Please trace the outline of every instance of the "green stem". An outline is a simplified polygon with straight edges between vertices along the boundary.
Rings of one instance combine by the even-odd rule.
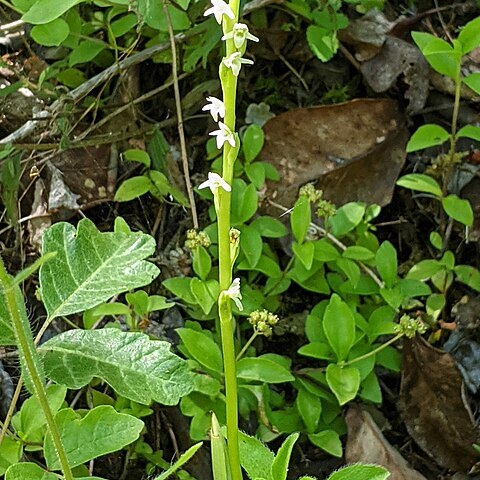
[[[239,353],[236,358],[236,361],[240,360],[251,344],[255,339],[259,335],[257,331],[253,331],[255,332],[253,334],[245,344]]]
[[[74,480],[55,420],[49,405],[45,387],[39,371],[37,367],[38,362],[32,336],[30,330],[27,331],[22,320],[22,313],[25,309],[24,303],[20,301],[18,297],[21,293],[15,294],[18,287],[7,273],[2,259],[0,257],[0,284],[3,288],[7,308],[15,334],[18,346],[24,360],[24,365],[31,380],[31,386],[34,394],[39,402],[45,416],[49,432],[50,432],[61,466],[65,480]]]
[[[393,343],[394,343],[398,340],[404,336],[404,333],[399,333],[394,337],[389,340],[375,349],[363,355],[346,362],[345,362],[340,366],[347,366],[352,364],[370,357],[370,356],[374,355]]]

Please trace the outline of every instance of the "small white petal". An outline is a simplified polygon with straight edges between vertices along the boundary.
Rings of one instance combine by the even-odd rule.
[[[227,142],[233,147],[237,146],[236,145],[236,139],[234,133],[222,122],[218,122],[220,129],[212,132],[208,135],[216,136],[216,140],[217,148],[221,149],[224,143]]]
[[[231,190],[231,186],[219,175],[217,173],[209,172],[208,175],[208,179],[197,187],[199,189],[209,188],[214,194],[217,188],[222,188],[229,193]]]
[[[230,286],[224,293],[227,296],[232,300],[233,300],[238,310],[242,311],[243,310],[243,306],[241,302],[242,298],[242,296],[240,290],[240,278],[235,278]]]
[[[223,102],[215,97],[209,96],[206,101],[211,102],[202,108],[202,111],[210,111],[210,113],[215,122],[218,122],[218,117],[224,118],[225,114],[225,106]]]
[[[215,16],[216,21],[220,24],[222,21],[223,15],[227,15],[230,18],[234,20],[235,16],[230,6],[223,0],[212,0],[212,7],[208,9],[204,12],[204,16],[212,14]]]

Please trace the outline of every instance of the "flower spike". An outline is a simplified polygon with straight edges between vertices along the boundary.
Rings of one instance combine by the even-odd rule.
[[[210,111],[210,113],[215,122],[218,122],[218,118],[225,118],[225,106],[223,102],[217,98],[212,96],[210,96],[205,99],[210,103],[206,105],[202,109],[202,111]]]
[[[250,33],[247,25],[242,23],[235,23],[232,30],[228,33],[223,36],[221,40],[234,39],[234,44],[237,49],[241,49],[247,40],[250,40],[256,42],[260,40],[255,36]]]
[[[209,16],[207,15],[213,14],[217,22],[221,24],[223,16],[224,14],[231,19],[235,19],[235,15],[232,10],[230,6],[223,0],[211,0],[212,7],[208,9],[204,12],[204,16]]]

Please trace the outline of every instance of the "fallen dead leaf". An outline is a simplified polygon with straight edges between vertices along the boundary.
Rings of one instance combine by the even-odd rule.
[[[424,476],[409,466],[406,461],[394,447],[387,441],[369,413],[360,408],[359,406],[354,405],[349,408],[345,419],[348,431],[348,435],[345,453],[347,463],[370,463],[382,466],[390,472],[389,480],[426,480]]]
[[[299,187],[308,182],[313,182],[324,191],[324,197],[339,205],[352,201],[363,201],[384,206],[390,202],[397,177],[405,161],[405,146],[409,135],[404,125],[404,120],[396,102],[386,99],[360,99],[336,105],[294,109],[283,113],[270,120],[264,126],[265,144],[260,157],[275,166],[280,174],[280,181],[267,186],[266,198],[281,203],[287,207],[293,206]]]
[[[404,341],[400,403],[402,416],[409,433],[416,443],[440,465],[455,471],[468,471],[475,462],[478,456],[472,446],[477,440],[477,432],[469,408],[464,399],[464,388],[462,378],[456,363],[450,354],[433,347],[420,337]]]

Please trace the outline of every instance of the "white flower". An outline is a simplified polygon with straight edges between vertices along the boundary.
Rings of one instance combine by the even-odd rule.
[[[242,296],[240,290],[240,278],[235,278],[229,288],[223,292],[225,296],[229,297],[232,301],[233,300],[238,310],[241,311],[243,310],[243,306],[241,302],[242,298]]]
[[[210,133],[209,135],[218,137],[216,139],[217,149],[221,149],[224,143],[227,142],[233,147],[237,146],[234,133],[229,129],[229,127],[222,122],[218,122],[219,130],[216,130]]]
[[[215,122],[218,122],[218,117],[225,118],[225,106],[223,102],[215,97],[210,96],[205,99],[211,103],[206,105],[202,108],[202,111],[209,111]]]
[[[209,172],[208,175],[208,180],[199,185],[198,189],[210,188],[211,192],[215,194],[216,189],[221,188],[228,192],[232,191],[231,190],[231,186],[219,175],[215,173]]]
[[[230,19],[234,19],[235,16],[230,6],[223,0],[211,0],[212,7],[208,9],[204,12],[204,16],[209,16],[207,15],[213,14],[217,22],[221,25],[223,14],[227,15]]]
[[[255,36],[249,33],[248,26],[242,23],[235,23],[232,30],[228,33],[222,37],[222,40],[233,39],[236,48],[239,49],[243,46],[246,41],[249,40],[256,42],[260,40]]]
[[[254,61],[247,59],[241,57],[241,52],[235,52],[229,56],[223,59],[223,62],[226,67],[231,68],[232,72],[234,76],[238,76],[241,68],[241,64],[248,64],[253,65]]]

